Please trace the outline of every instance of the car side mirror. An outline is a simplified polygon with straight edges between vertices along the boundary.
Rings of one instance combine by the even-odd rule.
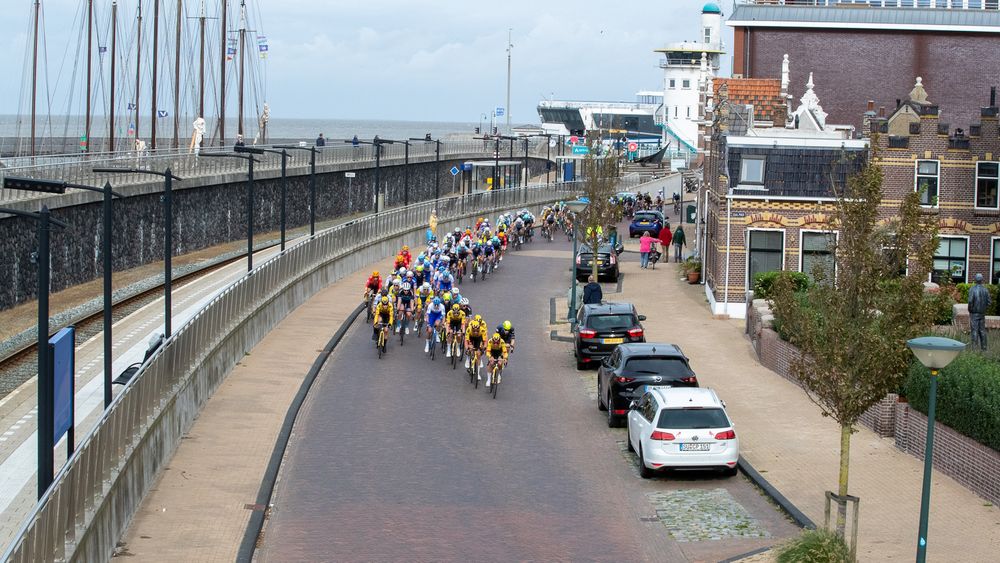
[[[624,245],[620,243],[615,247],[616,256],[617,255],[621,255],[624,251]]]
[[[640,321],[644,321],[648,318],[644,315],[638,315],[638,320]]]
[[[634,410],[638,407],[638,403],[634,400],[629,402],[629,408],[630,410]]]

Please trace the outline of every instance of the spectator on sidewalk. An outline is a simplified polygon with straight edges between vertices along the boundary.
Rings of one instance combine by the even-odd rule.
[[[681,225],[678,225],[672,236],[672,243],[675,249],[675,261],[679,263],[683,260],[683,247],[686,246],[686,241],[685,234]]]
[[[647,269],[650,254],[655,248],[658,239],[652,237],[648,231],[644,231],[640,239],[640,268]]]
[[[237,134],[235,144],[234,142],[234,147],[245,147],[245,144],[244,139],[242,134]]]
[[[588,278],[588,283],[583,290],[583,304],[601,304],[603,297],[602,289],[599,283],[596,282],[594,276],[590,275]]]
[[[426,234],[427,242],[435,238],[436,238],[436,230],[438,223],[438,218],[436,214],[436,210],[432,210],[429,219],[428,225],[428,229]]]
[[[323,134],[324,133],[320,133],[317,138],[314,144],[315,144],[316,147],[321,147],[326,145],[326,140]]]
[[[665,223],[659,234],[659,241],[666,254],[664,257],[664,262],[669,262],[669,251],[672,240],[672,234],[670,228],[669,222],[665,222]]]
[[[983,284],[983,277],[981,273],[975,274],[975,283],[968,293],[968,308],[970,317],[971,337],[971,343],[974,348],[978,346],[980,350],[986,350],[987,346],[987,338],[985,324],[985,315],[991,303],[990,293]]]

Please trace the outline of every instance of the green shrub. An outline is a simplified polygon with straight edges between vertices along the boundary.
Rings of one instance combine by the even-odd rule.
[[[780,278],[785,277],[791,280],[794,285],[796,292],[801,292],[807,290],[811,284],[810,279],[806,274],[801,272],[779,271],[773,271],[769,272],[761,272],[754,275],[753,284],[754,297],[757,299],[769,299],[775,282]]]
[[[991,296],[991,304],[987,311],[987,315],[995,315],[1000,314],[1000,303],[997,302],[1000,297],[1000,285],[990,284],[985,284]],[[957,294],[956,298],[958,303],[967,303],[969,290],[975,284],[967,283],[955,284]]]
[[[1000,363],[976,352],[964,352],[939,374],[936,410],[936,419],[960,433],[1000,452]],[[929,397],[929,370],[914,360],[902,390],[912,407],[926,415]]]
[[[937,325],[946,325],[951,323],[953,315],[953,307],[955,301],[949,292],[942,291],[934,294],[926,294],[924,298],[930,303],[933,314],[933,323]]]
[[[776,316],[772,322],[772,327],[777,333],[780,338],[785,341],[790,341],[790,335],[780,317]],[[807,310],[812,309],[808,291],[798,291],[793,295],[799,306],[800,307]]]
[[[847,563],[851,561],[849,549],[843,540],[833,532],[828,530],[807,530],[776,549],[776,563]]]

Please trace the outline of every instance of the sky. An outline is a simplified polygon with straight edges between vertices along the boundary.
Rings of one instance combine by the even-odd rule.
[[[536,104],[543,98],[582,100],[633,100],[637,90],[662,88],[662,75],[654,49],[672,41],[697,40],[701,8],[706,0],[635,0],[623,3],[593,0],[508,0],[501,2],[446,0],[254,0],[261,15],[256,31],[267,36],[269,56],[266,62],[266,97],[272,117],[476,122],[495,107],[505,105],[507,32],[512,30],[511,115],[513,123],[538,123]],[[81,40],[80,0],[43,0],[49,79],[41,94],[52,98],[53,114],[81,112],[80,96],[69,93],[81,87],[83,68],[79,63],[73,76],[74,54]],[[0,114],[27,113],[26,84],[30,74],[25,55],[29,36],[32,0],[4,0],[5,14],[0,24],[0,76],[19,78],[0,82]],[[136,0],[119,0],[120,11],[134,18]],[[98,11],[106,14],[111,0],[93,0]],[[732,44],[732,31],[724,26],[727,46]],[[199,2],[186,0],[191,16]],[[723,12],[731,11],[731,1],[723,0]],[[160,99],[172,99],[168,85]],[[729,60],[723,59],[723,74],[728,74]],[[172,11],[175,0],[161,0]],[[148,15],[152,0],[143,0]]]

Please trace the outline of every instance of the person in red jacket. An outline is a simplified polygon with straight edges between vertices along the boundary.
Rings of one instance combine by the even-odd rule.
[[[396,271],[406,266],[406,262],[402,254],[399,254],[395,257],[393,270]]]
[[[374,294],[381,288],[382,284],[382,279],[379,272],[375,270],[368,279],[365,284],[366,294],[370,293]]]
[[[663,227],[660,231],[658,237],[663,249],[668,252],[672,239],[672,235],[669,223],[665,223]],[[669,252],[663,257],[664,262],[669,262]]]
[[[403,258],[405,262],[405,267],[408,269],[412,261],[412,257],[409,251],[409,247],[406,245],[404,245],[401,250],[400,254]]]

